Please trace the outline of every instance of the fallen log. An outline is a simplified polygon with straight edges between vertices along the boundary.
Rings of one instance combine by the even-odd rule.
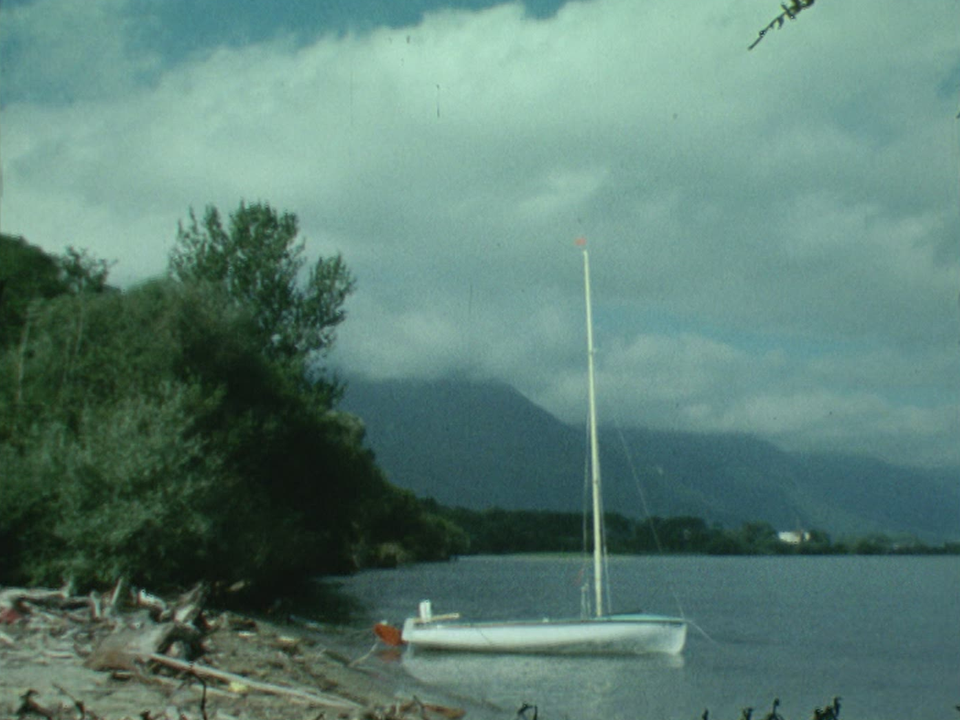
[[[248,678],[244,676],[216,669],[209,666],[186,662],[160,654],[152,654],[147,659],[155,663],[190,674],[202,679],[218,680],[234,687],[244,687],[250,690],[293,698],[324,706],[332,709],[351,710],[362,709],[362,705],[338,696],[264,682]]]
[[[8,608],[22,612],[25,608],[24,604],[35,605],[45,607],[50,607],[61,610],[65,610],[90,607],[90,599],[86,597],[79,597],[71,595],[68,588],[63,588],[59,590],[43,589],[9,588],[0,591],[0,608]]]

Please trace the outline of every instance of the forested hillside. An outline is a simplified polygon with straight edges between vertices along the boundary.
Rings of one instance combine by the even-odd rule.
[[[876,533],[907,534],[934,543],[960,538],[960,475],[956,469],[939,470],[895,467],[869,458],[791,453],[746,435],[697,434],[601,426],[600,433],[606,510],[629,517],[695,517],[730,528],[753,522],[768,523],[779,530],[818,529],[837,537],[870,535]],[[585,437],[583,429],[565,424],[506,385],[449,379],[433,381],[392,380],[375,382],[351,379],[342,405],[365,419],[369,443],[392,482],[443,504],[481,510],[497,507],[508,510],[579,512],[583,504]]]

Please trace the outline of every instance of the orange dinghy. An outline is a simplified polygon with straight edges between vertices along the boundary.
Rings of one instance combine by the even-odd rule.
[[[374,625],[373,631],[378,638],[385,644],[392,647],[398,647],[406,644],[402,638],[401,630],[384,622],[381,622]]]

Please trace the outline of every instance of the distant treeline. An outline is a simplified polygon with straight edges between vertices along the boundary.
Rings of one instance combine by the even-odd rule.
[[[956,542],[931,547],[915,538],[879,534],[833,541],[827,533],[816,530],[797,532],[793,542],[783,540],[773,526],[765,522],[750,522],[733,529],[709,524],[706,520],[695,517],[650,518],[645,520],[632,519],[616,513],[606,513],[605,518],[605,535],[608,552],[622,554],[644,554],[658,552],[684,554],[735,555],[846,554],[960,554],[960,543]],[[446,508],[426,501],[430,511],[445,518],[465,532],[469,540],[469,554],[492,554],[558,552],[578,552],[588,544],[592,531],[581,514],[543,511],[469,510],[462,508]]]

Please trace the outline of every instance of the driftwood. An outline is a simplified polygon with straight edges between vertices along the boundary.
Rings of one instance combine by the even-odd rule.
[[[124,581],[120,580],[111,592],[102,597],[95,591],[86,596],[74,596],[69,585],[59,589],[8,588],[0,590],[0,609],[20,613],[29,613],[38,608],[57,610],[89,610],[93,619],[98,620],[108,618],[123,609],[147,609],[156,621],[174,620],[182,624],[197,622],[202,611],[202,604],[208,592],[206,586],[201,583],[175,601],[172,606],[164,601],[141,590],[134,590],[124,593]]]
[[[86,667],[96,670],[121,670],[137,672],[140,665],[156,653],[162,652],[172,645],[172,639],[188,630],[172,623],[152,624],[134,628],[122,627],[105,637],[87,658],[84,663]]]
[[[77,609],[88,607],[90,603],[90,599],[86,597],[79,597],[71,595],[68,586],[58,590],[11,588],[0,590],[0,608],[21,612],[33,605],[37,605],[62,610]]]
[[[208,666],[182,661],[162,655],[153,655],[149,659],[156,663],[200,678],[218,680],[226,683],[230,686],[303,700],[330,708],[350,710],[362,708],[360,704],[340,697],[299,688],[287,687],[255,680],[241,675],[223,671]]]
[[[124,597],[122,581],[104,598],[94,592],[87,596],[71,596],[67,587],[59,590],[14,588],[0,589],[0,624],[14,625],[23,623],[61,625],[68,621],[87,626],[91,632],[108,633],[89,655],[86,665],[94,669],[132,669],[132,664],[153,654],[167,652],[178,642],[178,652],[192,657],[198,655],[201,632],[198,626],[202,617],[201,603],[206,593],[205,586],[199,585],[171,605],[141,592],[131,592]],[[5,633],[0,643],[8,645],[15,644]],[[117,615],[120,609],[136,611],[124,617]]]
[[[325,649],[310,661],[299,654],[309,640],[262,630],[257,621],[225,614],[211,622],[203,611],[208,588],[201,584],[176,599],[166,600],[120,582],[107,592],[78,596],[68,586],[60,589],[0,588],[0,664],[12,659],[21,665],[73,662],[93,671],[111,673],[114,678],[143,683],[144,699],[159,691],[164,698],[183,690],[202,692],[199,719],[208,720],[208,697],[235,710],[249,696],[254,703],[277,703],[277,716],[287,716],[291,703],[302,704],[304,712],[320,712],[320,716],[397,720],[462,717],[463,710],[412,700],[390,700],[346,659],[334,663],[335,655]],[[51,720],[98,720],[98,716],[77,699],[87,694],[86,686],[72,687],[73,695],[62,687],[37,684],[20,696],[20,706],[6,706],[19,717],[45,717]],[[131,714],[147,720],[189,720],[197,717],[169,704],[163,713],[147,709],[148,699]],[[250,672],[266,668],[278,669],[279,684],[213,666],[235,658]]]
[[[63,710],[62,706],[58,704],[55,708],[44,703],[37,699],[38,694],[35,690],[29,689],[20,697],[21,703],[17,711],[17,715],[21,717],[25,715],[38,715],[53,720],[61,715]]]
[[[424,702],[414,696],[412,700],[401,704],[395,708],[395,712],[404,715],[416,709],[420,717],[426,717],[427,710],[449,720],[458,720],[466,715],[465,710]]]

